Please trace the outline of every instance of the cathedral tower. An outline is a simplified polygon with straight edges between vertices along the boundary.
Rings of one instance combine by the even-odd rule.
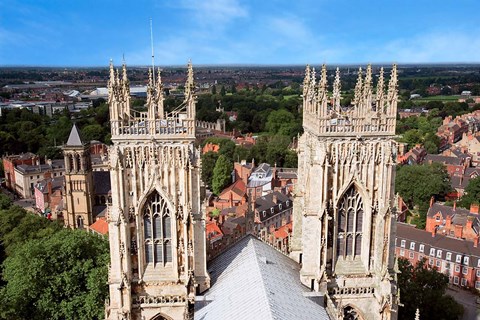
[[[301,280],[304,284],[325,295],[327,309],[332,319],[358,319],[369,320],[397,318],[397,293],[394,268],[394,241],[396,213],[394,207],[394,191],[396,144],[393,138],[395,134],[397,99],[397,72],[395,64],[392,69],[387,92],[385,92],[383,69],[381,68],[375,95],[373,86],[371,65],[367,67],[365,75],[359,70],[352,107],[343,109],[340,104],[340,73],[337,68],[333,88],[333,95],[329,98],[326,66],[322,67],[320,78],[317,83],[315,70],[307,66],[303,89],[303,121],[304,133],[299,141],[298,160],[298,183],[295,193],[293,231],[293,237],[291,245],[292,257],[302,263]]]
[[[163,90],[159,70],[157,82],[153,81],[151,71],[147,92],[147,112],[138,112],[130,108],[130,93],[125,64],[121,76],[110,64],[109,98],[111,130],[113,146],[109,150],[112,193],[112,202],[108,214],[111,265],[109,275],[110,299],[107,314],[107,319],[137,319],[141,320],[160,319],[188,319],[192,316],[195,293],[205,291],[209,286],[209,277],[206,270],[205,239],[205,217],[200,206],[200,153],[194,146],[195,136],[195,102],[192,64],[189,63],[183,104],[167,114],[163,107]]]
[[[93,179],[89,147],[89,143],[83,143],[80,137],[77,126],[74,124],[66,144],[63,149],[65,164],[65,201],[67,208],[67,215],[65,223],[68,227],[82,229],[94,223],[92,215]]]

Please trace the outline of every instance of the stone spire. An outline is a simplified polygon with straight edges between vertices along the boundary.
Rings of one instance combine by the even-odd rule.
[[[80,137],[80,135],[77,127],[75,123],[74,123],[70,133],[69,137],[67,141],[66,146],[83,146],[83,143]]]
[[[320,117],[324,117],[325,116],[327,112],[328,102],[328,90],[327,85],[328,85],[326,64],[322,65],[321,73],[321,77],[318,86],[318,91],[317,96],[318,98],[316,106],[317,107],[316,114],[320,116]]]
[[[384,91],[384,71],[383,67],[381,67],[378,81],[376,91],[376,109],[377,113],[384,113],[384,106],[385,102]]]
[[[163,86],[161,76],[161,71],[158,67],[157,80],[155,84],[156,88],[155,89],[155,102],[157,107],[156,114],[157,119],[164,119],[164,106],[163,101],[164,103]]]
[[[303,83],[303,96],[305,97],[307,96],[310,82],[310,67],[311,66],[307,65],[305,71],[305,75]]]
[[[122,88],[122,101],[124,102],[122,106],[122,115],[124,119],[129,117],[130,115],[130,86],[129,81],[127,77],[127,73],[125,61],[122,66],[122,82],[121,80]]]
[[[147,97],[146,106],[147,104],[148,118],[150,120],[155,120],[155,108],[156,110],[155,103],[155,90],[153,82],[152,71],[149,67],[148,74]]]
[[[354,99],[352,103],[354,105],[355,111],[356,114],[359,115],[362,102],[362,93],[363,85],[362,72],[362,68],[360,67],[358,71],[358,76],[356,85],[354,91]]]
[[[392,116],[396,116],[397,108],[398,93],[397,86],[397,66],[398,65],[394,64],[391,71],[391,75],[388,88],[387,99],[388,108],[386,114]]]
[[[193,69],[191,61],[189,61],[188,66],[187,75],[187,79],[185,85],[185,101],[187,108],[187,118],[191,119],[195,119],[195,100],[194,93],[195,87],[194,80]]]
[[[415,320],[420,320],[420,313],[418,307],[416,310],[415,316]]]
[[[118,109],[117,88],[117,84],[115,75],[115,71],[113,66],[113,62],[114,61],[110,60],[110,75],[109,80],[107,85],[108,89],[108,103],[110,107],[110,117],[115,120],[118,119]]]
[[[310,113],[314,112],[314,110],[316,106],[315,94],[316,90],[316,73],[315,68],[312,68],[311,72],[310,73],[310,78],[309,83],[307,100],[308,102],[308,110],[306,110]]]
[[[336,68],[335,79],[333,85],[332,107],[332,109],[337,115],[340,114],[341,108],[340,104],[341,102],[341,91],[340,72],[338,67]]]
[[[363,94],[363,114],[365,114],[371,111],[372,109],[372,94],[373,90],[372,85],[372,68],[370,64],[367,67],[364,81]]]

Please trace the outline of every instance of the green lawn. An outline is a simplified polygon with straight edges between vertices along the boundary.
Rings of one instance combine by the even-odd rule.
[[[467,98],[458,95],[454,95],[450,96],[438,95],[440,96],[434,96],[424,97],[417,99],[411,100],[414,101],[424,102],[433,101],[458,101],[459,98]]]
[[[300,96],[298,94],[294,94],[292,95],[286,95],[283,97],[286,101],[287,100],[291,98],[298,97]]]

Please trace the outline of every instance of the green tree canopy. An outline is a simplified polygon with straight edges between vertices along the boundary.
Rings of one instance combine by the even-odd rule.
[[[201,177],[203,182],[208,186],[212,186],[212,183],[213,173],[217,159],[218,159],[219,155],[218,153],[211,151],[208,152],[202,155],[201,160],[202,158],[202,168]]]
[[[231,173],[233,169],[233,165],[231,161],[224,155],[220,155],[216,162],[213,172],[213,176],[212,183],[213,192],[218,195],[231,181]]]
[[[464,191],[464,195],[461,198],[458,204],[462,207],[469,209],[472,203],[473,204],[480,204],[480,177],[476,177],[478,178],[471,179],[468,184]]]
[[[108,293],[107,277],[109,256],[108,251],[108,242],[104,239],[82,231],[62,230],[48,237],[29,241],[17,248],[16,252],[7,258],[3,265],[3,280],[7,282],[0,292],[0,317],[6,319],[104,319],[104,306],[103,302]]]
[[[402,304],[399,309],[399,320],[407,320],[414,319],[416,310],[418,308],[422,319],[429,320],[455,320],[460,319],[463,313],[463,307],[459,304],[450,296],[445,294],[449,280],[448,276],[428,267],[426,263],[426,259],[419,261],[416,266],[412,266],[408,260],[400,257],[398,263],[400,272],[398,275],[398,285],[400,289],[400,300]]]
[[[398,168],[396,177],[395,186],[396,190],[402,197],[406,201],[411,205],[421,205],[427,204],[432,196],[445,196],[451,189],[449,176],[443,164],[433,163],[434,164],[414,165],[405,165]]]
[[[276,111],[272,111],[268,116],[266,125],[266,129],[272,134],[284,135],[292,137],[296,135],[301,131],[301,127],[296,119],[292,113],[284,109],[281,109]]]

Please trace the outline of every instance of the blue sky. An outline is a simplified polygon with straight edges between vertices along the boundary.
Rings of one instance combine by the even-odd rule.
[[[312,0],[119,0],[2,0],[0,4],[0,65],[77,66],[106,66],[111,58],[119,64],[124,54],[128,65],[148,65],[151,59],[149,18],[153,18],[153,30],[156,65],[184,65],[190,58],[194,64],[304,64],[392,63],[480,62],[480,27],[477,16],[480,9],[480,1],[476,0]]]

